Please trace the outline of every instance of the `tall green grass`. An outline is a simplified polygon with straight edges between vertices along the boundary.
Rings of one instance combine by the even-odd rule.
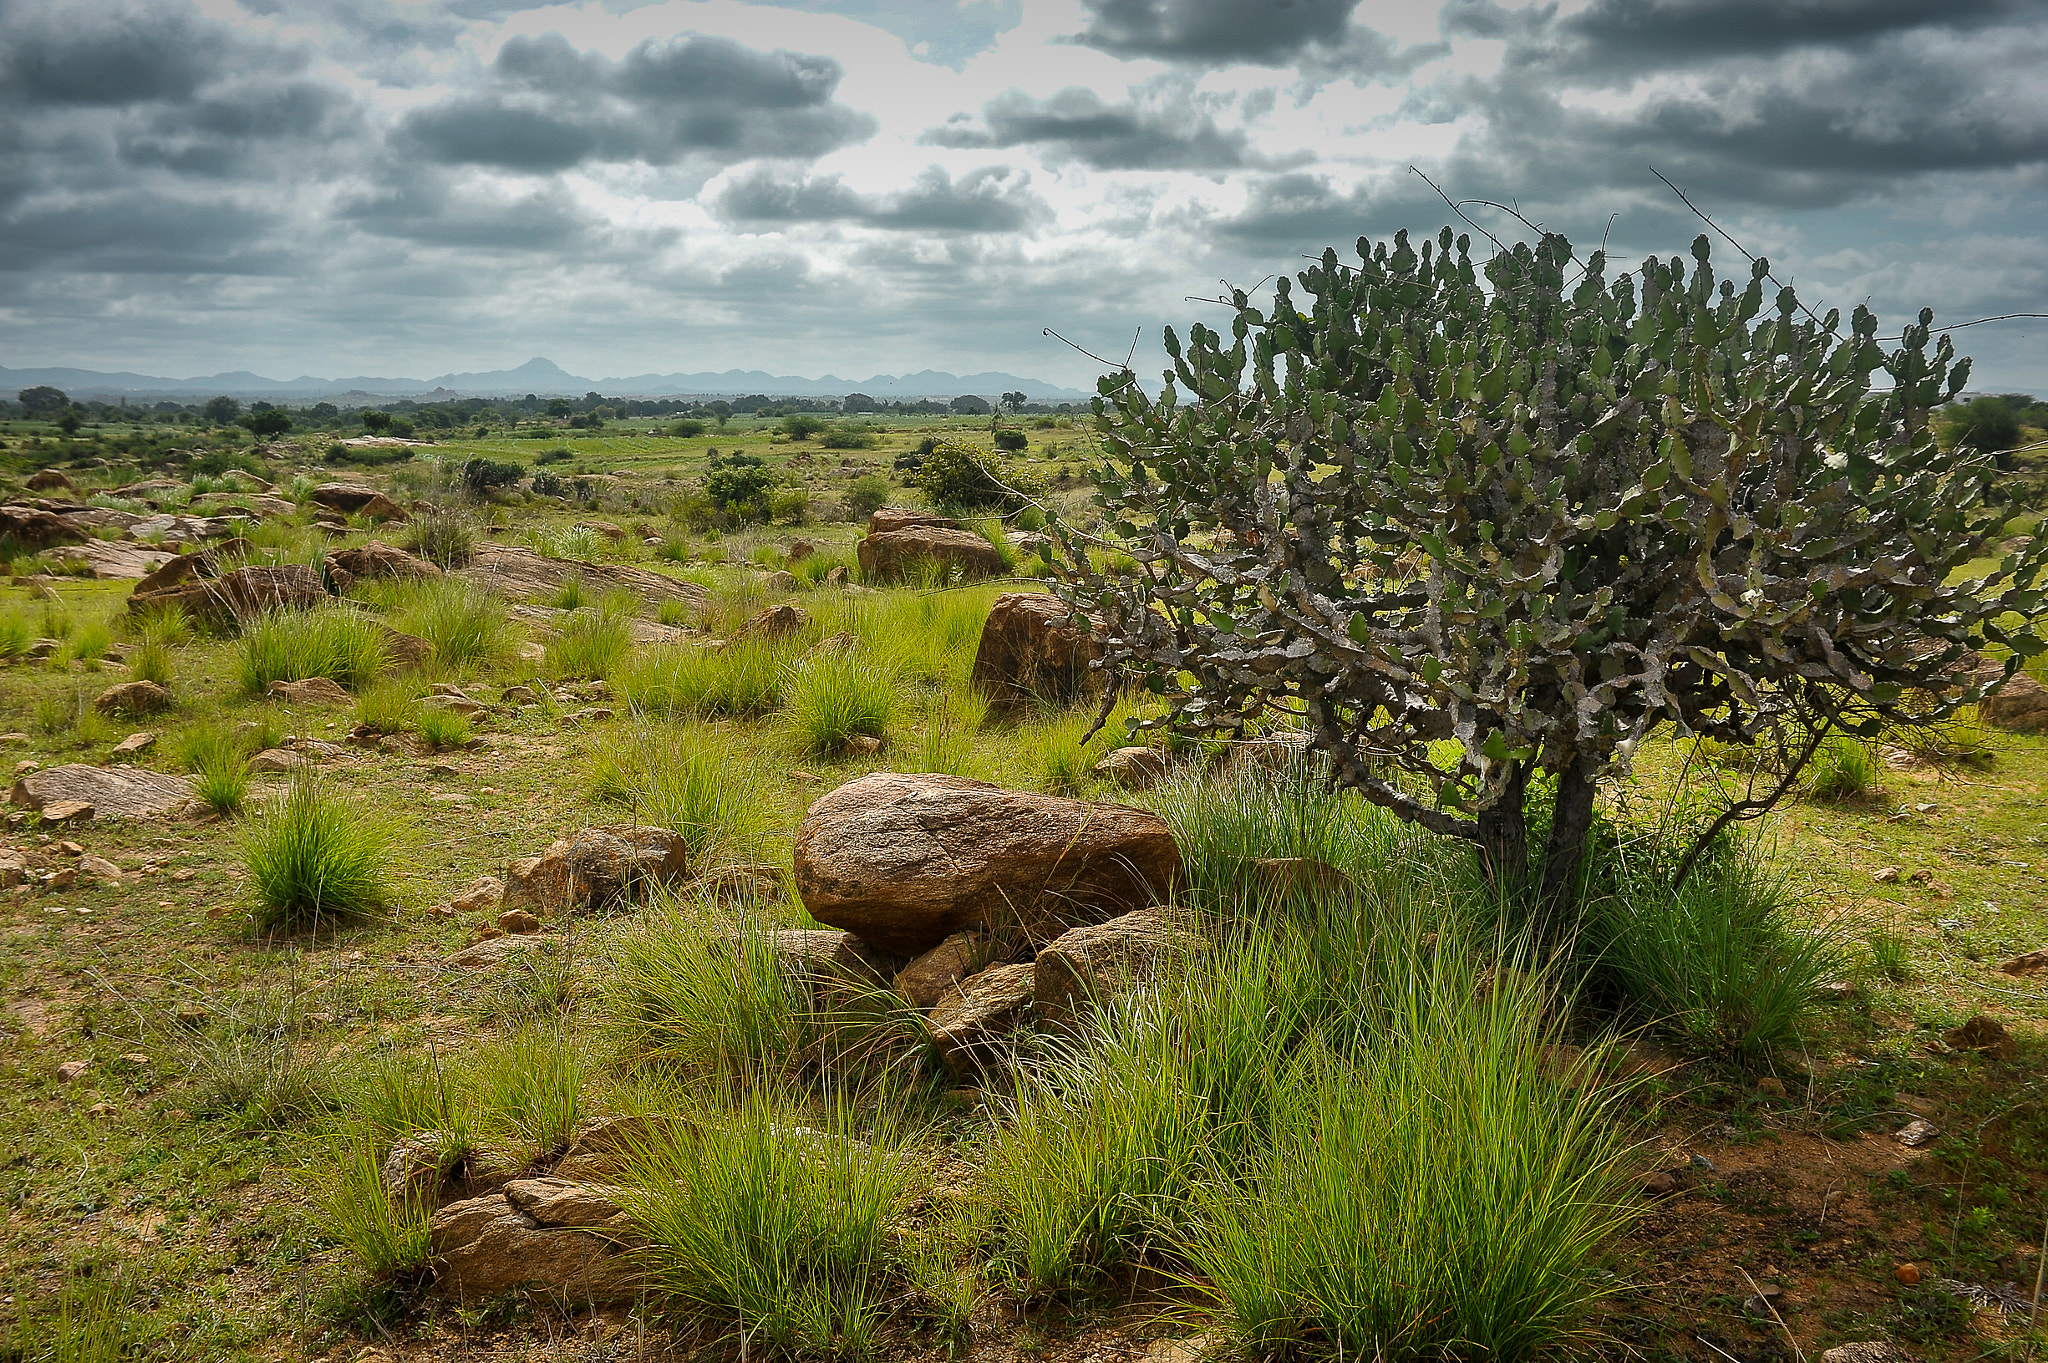
[[[1880,769],[1877,757],[1869,743],[1853,735],[1837,732],[1827,736],[1816,751],[1805,773],[1804,790],[1809,798],[1824,800],[1846,800],[1859,798],[1871,793],[1877,785]]]
[[[894,672],[883,658],[850,651],[820,651],[792,665],[788,706],[788,724],[801,751],[827,757],[843,752],[855,737],[883,738],[895,713],[896,697]]]
[[[637,652],[617,678],[623,696],[641,713],[664,718],[757,718],[780,709],[789,678],[789,662],[797,646],[792,640],[738,639],[717,650],[691,645],[665,645]]]
[[[621,664],[632,649],[629,613],[608,603],[590,609],[573,611],[560,622],[556,634],[546,643],[542,666],[549,679],[607,679]]]
[[[503,606],[492,593],[461,578],[446,576],[414,585],[407,600],[394,615],[394,627],[426,640],[431,645],[433,662],[444,670],[459,671],[492,665],[510,658],[515,645],[512,628]]]
[[[217,815],[232,816],[242,812],[251,782],[246,760],[252,751],[246,737],[226,722],[217,720],[190,728],[177,738],[173,755],[193,776],[194,795]]]
[[[305,612],[269,611],[244,622],[237,648],[237,675],[244,694],[263,695],[271,682],[325,677],[352,691],[366,685],[384,669],[387,660],[384,626],[373,617],[345,609],[325,608]]]
[[[637,1064],[734,1089],[789,1072],[799,1061],[808,1039],[809,1007],[800,982],[784,972],[767,932],[773,925],[746,914],[730,924],[707,922],[691,905],[664,894],[620,935],[607,985],[608,1017],[621,1051]]]
[[[764,788],[739,746],[695,729],[661,725],[642,719],[623,742],[609,742],[594,755],[588,785],[593,798],[629,809],[635,822],[671,829],[685,839],[690,867],[697,870],[733,852],[744,851],[765,826]]]
[[[331,927],[374,916],[392,901],[387,862],[396,845],[396,831],[387,818],[365,801],[342,793],[314,777],[299,777],[288,786],[281,799],[250,825],[243,838],[242,853],[255,899],[254,920],[262,931],[294,933]]]
[[[905,1270],[894,1225],[916,1186],[916,1164],[869,1139],[853,1139],[854,1114],[844,1106],[829,1105],[821,1112],[783,1110],[769,1096],[755,1095],[701,1122],[665,1122],[632,1153],[620,1201],[647,1244],[637,1254],[653,1293],[692,1319],[753,1347],[794,1354],[864,1358],[879,1352],[886,1323],[903,1306]]]

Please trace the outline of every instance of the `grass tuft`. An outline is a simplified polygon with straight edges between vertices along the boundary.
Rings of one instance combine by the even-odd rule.
[[[792,666],[788,721],[801,751],[828,757],[843,752],[856,736],[883,738],[896,704],[895,678],[885,662],[857,652],[830,651],[812,654]]]
[[[238,646],[238,677],[244,694],[261,696],[272,682],[325,677],[348,689],[356,691],[376,677],[386,665],[384,625],[370,616],[333,608],[301,612],[267,612],[244,623]]]
[[[300,777],[288,786],[281,799],[249,828],[243,839],[243,856],[253,886],[256,925],[265,932],[297,933],[364,919],[381,911],[391,902],[385,867],[396,838],[390,824],[366,803],[348,797],[312,777]]]
[[[632,648],[628,613],[607,603],[591,609],[574,611],[561,621],[556,635],[546,643],[542,667],[550,679],[600,679],[608,677],[625,660]]]

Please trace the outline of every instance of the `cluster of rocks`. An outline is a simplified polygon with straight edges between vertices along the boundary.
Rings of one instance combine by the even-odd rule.
[[[110,884],[119,884],[127,874],[118,863],[88,851],[76,841],[40,834],[33,843],[21,846],[0,846],[0,888],[18,898],[66,889],[78,883],[82,877]]]
[[[795,843],[795,882],[807,912],[836,931],[791,931],[775,936],[777,955],[816,990],[837,984],[893,988],[924,1010],[940,1057],[961,1077],[1000,1067],[1012,1032],[1032,1021],[1055,1025],[1071,1021],[1085,1002],[1147,977],[1163,957],[1192,941],[1163,911],[1183,873],[1180,852],[1165,821],[1145,810],[1018,791],[956,776],[879,772],[852,781],[815,801],[800,826]]]
[[[278,496],[268,482],[244,476],[258,490],[252,493],[213,493],[192,498],[187,484],[163,478],[112,489],[112,496],[151,507],[149,514],[42,497],[23,498],[0,507],[0,531],[35,551],[53,550],[83,575],[104,579],[142,579],[176,556],[183,546],[233,538],[259,519],[295,514],[298,504]],[[27,480],[31,491],[53,493],[79,491],[61,471],[47,468]],[[313,500],[320,503],[322,491],[347,487],[331,483],[315,490]],[[384,508],[403,516],[395,504],[373,492]],[[183,508],[171,499],[190,499]]]
[[[949,572],[956,571],[967,578],[1000,576],[1007,571],[1003,553],[981,535],[940,514],[916,508],[884,507],[871,514],[867,535],[856,544],[856,555],[864,577],[874,582],[907,576],[917,564],[934,563]],[[1045,537],[1020,533],[1009,537],[1013,550],[1036,554]]]

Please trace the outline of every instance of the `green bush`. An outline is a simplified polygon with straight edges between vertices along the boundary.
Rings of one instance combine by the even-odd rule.
[[[354,711],[354,718],[358,727],[382,734],[396,734],[411,728],[420,691],[418,683],[410,678],[394,677],[381,680],[363,689],[358,695]]]
[[[486,496],[492,491],[511,487],[527,475],[525,467],[514,462],[494,460],[479,456],[468,459],[461,467],[460,476],[464,489],[474,496]]]
[[[1014,465],[1000,454],[951,441],[938,444],[924,456],[913,481],[934,505],[964,510],[981,509],[1016,510],[1044,493],[1042,479]]]
[[[348,610],[327,608],[303,612],[277,611],[263,613],[244,623],[238,646],[238,677],[245,695],[263,696],[271,682],[323,677],[351,690],[359,689],[382,671],[387,662],[384,626],[372,617]]]
[[[824,448],[838,450],[856,450],[873,448],[876,442],[874,434],[863,426],[837,425],[826,431],[821,442]]]
[[[297,933],[357,921],[380,913],[391,902],[386,870],[395,839],[391,826],[370,805],[355,800],[310,777],[300,777],[289,785],[281,799],[250,825],[241,849],[254,894],[256,926],[267,932]]]
[[[848,486],[845,495],[845,502],[849,509],[861,516],[868,516],[889,502],[890,487],[886,480],[875,474],[864,474],[854,479]]]
[[[781,432],[794,440],[807,440],[827,427],[827,423],[823,418],[807,413],[791,413],[781,418],[779,425]]]
[[[689,439],[702,436],[708,428],[706,422],[692,418],[675,421],[668,429],[668,433],[674,438]]]
[[[470,521],[463,516],[450,512],[440,511],[425,514],[414,520],[403,546],[445,570],[466,566],[472,558],[475,544],[475,530]]]
[[[810,521],[810,505],[808,492],[798,487],[776,489],[770,492],[767,507],[769,518],[774,521],[791,525],[804,525]]]

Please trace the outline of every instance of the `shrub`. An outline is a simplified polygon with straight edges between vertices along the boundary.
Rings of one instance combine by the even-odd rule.
[[[821,442],[824,448],[838,450],[855,450],[872,448],[875,443],[875,435],[866,428],[858,426],[838,425],[826,431]]]
[[[392,829],[377,812],[310,777],[300,777],[289,785],[282,799],[249,827],[242,849],[256,901],[256,926],[267,932],[296,933],[358,920],[382,911],[390,901],[385,869],[395,841]]]
[[[683,439],[689,439],[702,436],[708,428],[704,421],[691,418],[674,422],[667,430],[672,437]]]
[[[433,1208],[428,1197],[401,1197],[394,1200],[382,1177],[382,1162],[388,1152],[358,1133],[350,1133],[337,1141],[328,1153],[327,1163],[335,1172],[321,1199],[328,1223],[338,1240],[374,1278],[384,1279],[423,1271],[431,1252],[429,1221]]]
[[[72,658],[86,665],[89,671],[99,670],[98,665],[106,656],[113,644],[111,627],[106,619],[95,617],[77,626],[70,641],[69,652]]]
[[[572,450],[565,445],[558,445],[536,456],[535,463],[539,465],[546,465],[569,461],[574,457]]]
[[[541,665],[551,679],[601,679],[609,676],[633,648],[628,613],[602,603],[598,607],[574,611],[562,621],[554,637],[547,642]]]
[[[767,507],[769,519],[791,525],[804,525],[810,521],[810,508],[809,495],[801,488],[774,489],[769,495]]]
[[[845,503],[851,511],[862,517],[868,516],[888,502],[890,495],[890,487],[886,480],[875,474],[864,474],[854,479],[848,486],[845,495]]]
[[[1893,983],[1902,983],[1910,978],[1912,971],[1910,945],[1904,937],[1887,930],[1875,929],[1868,934],[1866,941],[1872,970],[1881,977]]]
[[[464,489],[474,496],[486,496],[492,491],[511,487],[527,474],[525,467],[513,462],[492,460],[484,457],[471,457],[461,466],[460,477]]]
[[[252,696],[264,695],[271,682],[325,677],[350,690],[361,688],[383,670],[386,660],[384,626],[374,618],[348,610],[328,608],[304,612],[277,611],[263,613],[244,623],[238,646],[238,674],[242,690]]]
[[[705,491],[713,505],[726,514],[744,518],[756,517],[762,513],[772,477],[764,467],[721,466],[714,460],[714,466],[707,475]],[[737,454],[729,457],[729,462],[751,457]]]
[[[829,757],[844,751],[855,736],[882,737],[895,709],[895,680],[887,666],[875,657],[856,652],[819,652],[793,666],[789,702],[789,722],[802,751]]]
[[[1001,455],[960,443],[948,442],[937,445],[924,456],[913,480],[935,506],[963,509],[995,508],[1007,511],[1018,509],[1043,493],[1042,479],[1015,466]]]
[[[800,441],[808,439],[826,428],[827,423],[823,418],[807,413],[791,413],[781,418],[779,429],[791,439]]]
[[[1024,452],[1028,445],[1028,437],[1021,431],[1005,429],[996,432],[993,437],[993,443],[998,449],[1012,453]]]
[[[159,640],[144,639],[129,656],[130,675],[133,679],[149,681],[168,688],[173,679],[173,652],[169,645]]]

